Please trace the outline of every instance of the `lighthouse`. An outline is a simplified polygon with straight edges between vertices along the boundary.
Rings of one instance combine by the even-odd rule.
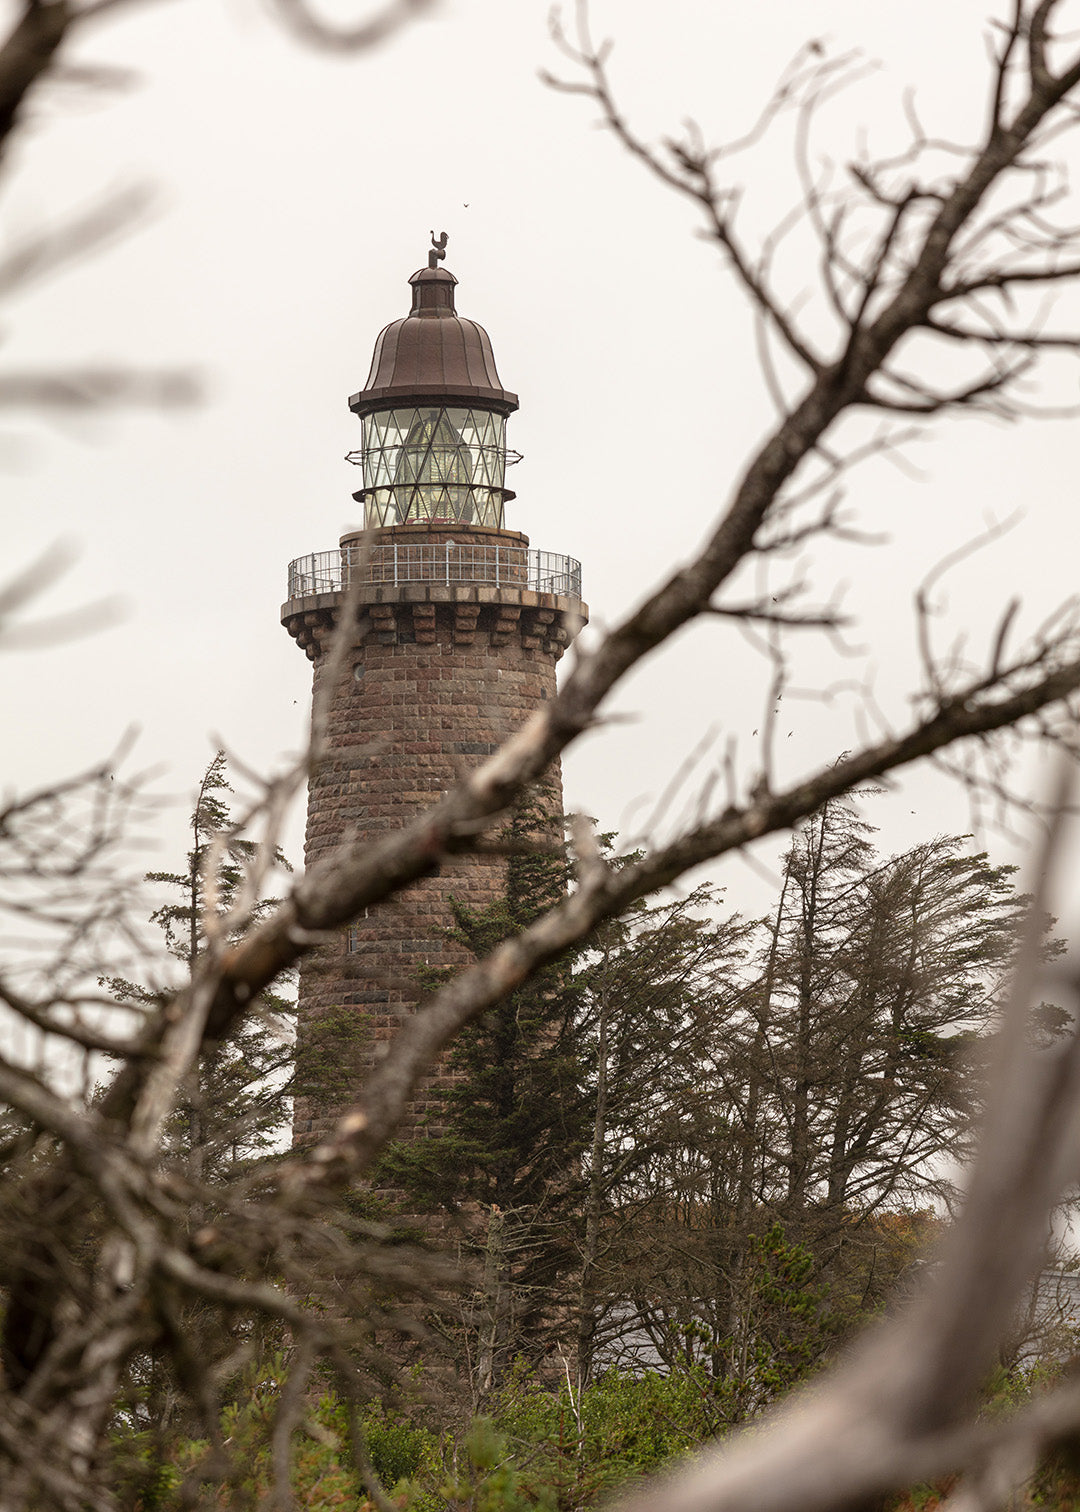
[[[323,747],[309,779],[305,861],[309,867],[342,845],[376,839],[440,797],[466,769],[496,750],[555,689],[556,663],[587,617],[577,560],[533,547],[528,537],[508,524],[507,466],[518,458],[506,445],[507,424],[519,401],[501,382],[487,331],[456,311],[456,277],[443,267],[446,235],[434,240],[427,265],[410,276],[411,308],[378,334],[365,386],[348,401],[360,424],[360,447],[348,457],[362,468],[363,486],[352,496],[362,508],[363,527],[343,534],[337,548],[292,561],[281,622],[314,664],[313,696],[324,723]],[[425,970],[462,964],[468,957],[447,935],[454,923],[451,900],[473,910],[494,902],[503,888],[506,861],[495,854],[454,857],[319,947],[301,969],[298,1016],[298,1065],[303,1069],[294,1108],[294,1138],[306,1144],[328,1130],[420,998]],[[544,801],[561,808],[561,777],[550,772]],[[345,655],[329,656],[344,618]],[[409,1122],[415,1127],[427,1106],[421,1089]],[[436,1068],[427,1089],[447,1073]]]

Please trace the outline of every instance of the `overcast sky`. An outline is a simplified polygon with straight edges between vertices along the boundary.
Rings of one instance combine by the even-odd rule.
[[[6,303],[0,359],[8,369],[119,362],[199,371],[207,400],[182,414],[122,412],[74,421],[11,411],[0,422],[0,464],[9,569],[63,540],[78,549],[77,563],[41,602],[41,612],[113,597],[117,622],[75,642],[4,658],[3,780],[20,788],[101,759],[131,726],[140,732],[130,767],[160,767],[159,790],[179,797],[161,847],[181,851],[183,808],[219,737],[256,769],[270,769],[300,746],[309,712],[310,666],[277,622],[289,558],[330,547],[357,518],[358,474],[342,459],[360,440],[345,400],[363,384],[377,331],[408,310],[407,276],[425,261],[429,229],[449,231],[448,267],[459,278],[458,309],[488,328],[504,384],[521,396],[508,441],[523,453],[508,521],[539,547],[580,557],[594,627],[614,622],[706,534],[772,414],[745,305],[693,214],[595,127],[593,106],[545,87],[539,70],[565,68],[547,36],[548,0],[448,0],[387,45],[361,56],[332,56],[302,47],[254,0],[164,0],[125,8],[84,36],[72,56],[123,71],[113,91],[50,86],[38,96],[5,170],[7,243],[67,218],[122,186],[151,185],[154,208],[132,233]],[[795,669],[801,684],[875,677],[880,704],[901,721],[915,662],[911,592],[930,566],[992,519],[1024,518],[952,577],[941,641],[966,630],[980,646],[1007,597],[1021,594],[1029,627],[1076,585],[1076,421],[1034,421],[1016,428],[965,420],[935,427],[909,449],[907,469],[877,459],[851,472],[846,491],[854,518],[892,544],[818,551],[804,564],[821,601],[845,584],[860,658],[813,641]],[[712,141],[746,130],[791,54],[810,36],[875,65],[822,115],[815,152],[841,165],[863,147],[895,152],[904,142],[903,93],[913,86],[926,130],[968,140],[983,120],[986,24],[978,0],[770,0],[767,5],[722,5],[713,0],[596,0],[595,33],[613,37],[612,79],[631,119],[651,139],[693,117]],[[636,839],[688,748],[702,750],[673,816],[735,738],[744,774],[751,771],[768,672],[728,624],[714,622],[686,633],[629,681],[609,711],[621,717],[566,759],[566,801]],[[843,693],[829,706],[787,699],[780,729],[781,776],[793,778],[857,743],[860,699]],[[940,779],[915,779],[869,812],[891,848],[970,826],[966,798]],[[748,184],[742,219],[752,244],[798,195],[785,121],[772,139],[731,171]],[[816,266],[798,242],[781,269],[785,294],[815,320]],[[736,860],[721,875],[736,906],[764,907],[761,883]],[[1056,374],[1055,398],[1077,398],[1076,372]],[[990,831],[995,856],[1015,854]]]

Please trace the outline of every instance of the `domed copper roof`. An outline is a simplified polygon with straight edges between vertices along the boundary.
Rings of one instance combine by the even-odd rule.
[[[420,402],[479,404],[507,415],[518,408],[518,396],[503,389],[496,368],[489,336],[479,324],[456,313],[454,299],[455,276],[442,268],[430,267],[419,270],[408,279],[413,291],[413,305],[409,315],[388,325],[377,338],[370,371],[364,389],[350,398],[349,408],[359,416],[391,406]]]

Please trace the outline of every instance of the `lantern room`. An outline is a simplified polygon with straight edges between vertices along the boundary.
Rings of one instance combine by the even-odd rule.
[[[365,528],[428,523],[503,526],[504,504],[516,495],[504,486],[506,466],[520,458],[506,449],[506,419],[518,406],[517,396],[502,388],[487,332],[475,322],[456,314],[454,295],[457,278],[437,264],[444,255],[445,234],[434,242],[428,266],[411,275],[412,307],[408,315],[388,325],[378,336],[366,385],[348,403],[362,423],[362,447],[348,457],[363,468],[363,486],[353,497],[363,503]]]

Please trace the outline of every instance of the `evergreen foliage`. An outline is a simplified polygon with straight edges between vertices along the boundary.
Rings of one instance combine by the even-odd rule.
[[[461,1421],[412,1408],[391,1411],[373,1405],[359,1421],[372,1465],[395,1506],[410,1512],[587,1512],[633,1481],[695,1451],[725,1429],[714,1382],[701,1366],[635,1375],[610,1370],[578,1393],[565,1382],[549,1386],[519,1366],[491,1401],[485,1417]],[[242,1398],[223,1412],[220,1434],[236,1452],[234,1468],[222,1479],[207,1441],[174,1438],[165,1445],[122,1431],[113,1435],[111,1483],[118,1512],[178,1512],[193,1505],[228,1512],[264,1507],[274,1484],[274,1431],[280,1409],[284,1363],[279,1357],[248,1373]],[[289,1483],[296,1505],[312,1512],[374,1512],[350,1455],[347,1406],[332,1390],[312,1398],[291,1452]],[[1080,1505],[1080,1470],[1073,1445],[1069,1442],[1052,1451],[1010,1503],[1019,1512],[1051,1507],[1063,1512]],[[1061,1381],[1061,1370],[1037,1369],[1028,1373],[1001,1371],[987,1384],[980,1413],[986,1421],[1031,1404]],[[923,1485],[881,1506],[889,1512],[928,1512],[946,1505],[955,1477]]]
[[[187,1088],[173,1121],[173,1142],[185,1157],[189,1170],[209,1181],[227,1179],[282,1144],[286,1128],[293,1052],[293,1003],[279,994],[265,993],[227,1044],[211,1044],[200,1061],[197,1077]],[[161,930],[169,956],[182,964],[185,976],[194,977],[207,944],[208,917],[226,921],[238,900],[256,845],[235,832],[228,797],[231,793],[225,752],[218,751],[202,776],[190,818],[192,841],[182,870],[149,872],[145,881],[170,894],[152,912],[149,920]],[[108,984],[119,1000],[135,1003],[157,1002],[160,993],[139,984],[113,977]],[[276,904],[275,898],[254,898],[245,911],[244,926],[265,916]],[[278,849],[273,862],[287,871],[292,868]]]
[[[172,1116],[165,1154],[186,1190],[188,1228],[214,1238],[222,1262],[228,1261],[228,1238],[218,1232],[222,1188],[250,1175],[284,1147],[289,1109],[294,1003],[269,992],[253,1006],[246,1022],[223,1044],[208,1042]],[[163,934],[169,955],[192,980],[208,947],[208,922],[215,916],[232,935],[228,922],[245,884],[245,868],[253,859],[255,846],[235,832],[228,797],[231,793],[225,753],[218,751],[202,776],[190,819],[192,841],[182,870],[149,872],[145,880],[168,894],[149,917]],[[177,1417],[191,1421],[191,1403],[209,1403],[209,1390],[201,1375],[209,1362],[228,1358],[231,1349],[266,1348],[278,1330],[263,1327],[257,1340],[239,1312],[228,1332],[210,1333],[212,1310],[197,1304],[173,1314],[161,1297],[162,1346],[134,1356],[124,1408],[131,1423],[144,1428],[150,1442]],[[159,995],[143,985],[112,977],[107,984],[119,1001],[149,1003]],[[237,930],[275,907],[274,898],[251,899]],[[291,869],[279,850],[274,864]]]
[[[962,837],[937,838],[885,859],[874,850],[871,828],[850,804],[830,803],[791,839],[775,910],[761,921],[724,915],[712,889],[636,909],[494,1007],[454,1044],[425,1126],[386,1157],[370,1205],[397,1194],[399,1213],[453,1223],[472,1276],[464,1298],[428,1292],[438,1327],[456,1339],[471,1397],[454,1405],[438,1387],[440,1427],[425,1412],[364,1408],[360,1425],[372,1465],[403,1506],[426,1512],[469,1506],[495,1512],[592,1507],[614,1488],[752,1416],[815,1372],[845,1338],[881,1307],[936,1227],[930,1206],[948,1194],[946,1162],[962,1160],[970,1134],[970,1099],[1023,902],[1012,890],[1011,871],[965,853]],[[516,812],[500,839],[508,854],[504,894],[478,911],[454,902],[453,940],[478,960],[526,927],[565,895],[568,867],[541,798]],[[313,1405],[292,1464],[293,1493],[310,1508],[369,1505],[349,1451],[348,1410],[331,1392]],[[214,1505],[255,1506],[272,1482],[276,1375],[264,1366],[258,1385],[232,1403],[221,1431],[240,1454]],[[179,1506],[181,1470],[166,1473],[137,1431],[121,1435],[139,1511]],[[200,859],[189,855],[187,873],[155,876],[181,895],[154,916],[190,969]],[[209,771],[194,850],[219,834],[222,767]],[[175,1461],[196,1478],[216,1450],[192,1440]],[[224,903],[237,883],[224,874],[217,894]],[[468,1427],[461,1407],[485,1412]]]
[[[753,1412],[819,1362],[868,1315],[881,1308],[934,1225],[929,1212],[952,1201],[951,1177],[969,1148],[975,1084],[1025,901],[1012,890],[1012,870],[964,853],[964,837],[936,838],[888,859],[876,854],[870,827],[851,805],[833,801],[791,839],[776,908],[765,921],[721,925],[652,913],[631,920],[593,968],[593,1001],[605,993],[606,1132],[592,1154],[603,1169],[582,1304],[582,1358],[703,1366],[724,1389],[734,1420]],[[763,1256],[791,1294],[778,1311],[762,1283]],[[671,993],[682,951],[688,964],[687,991]],[[616,1117],[621,1097],[630,1116]]]
[[[483,1417],[436,1416],[415,1406],[391,1411],[373,1404],[360,1415],[359,1425],[369,1458],[383,1488],[404,1512],[549,1512],[595,1506],[619,1486],[697,1448],[718,1426],[706,1377],[698,1370],[635,1377],[611,1371],[579,1394],[566,1384],[548,1386],[518,1363]],[[144,1434],[116,1433],[111,1447],[119,1512],[175,1512],[194,1504],[230,1512],[262,1507],[274,1483],[274,1431],[280,1410],[285,1363],[279,1356],[248,1372],[242,1396],[222,1413],[219,1438],[232,1449],[231,1467],[224,1475],[207,1440],[176,1438],[163,1445]],[[310,1400],[301,1433],[293,1443],[288,1480],[295,1502],[307,1512],[370,1512],[375,1503],[367,1497],[350,1448],[349,1407],[332,1389]]]
[[[876,853],[871,827],[852,804],[831,801],[790,842],[775,910],[763,920],[724,916],[713,890],[636,909],[492,1010],[458,1040],[423,1136],[399,1144],[384,1163],[380,1181],[403,1192],[406,1212],[456,1215],[463,1248],[475,1263],[476,1289],[458,1322],[479,1403],[505,1383],[514,1358],[572,1357],[581,1384],[612,1365],[706,1370],[720,1419],[739,1422],[813,1370],[868,1316],[880,1310],[952,1197],[951,1178],[968,1149],[975,1084],[1025,900],[1014,893],[1011,869],[965,853],[964,837],[938,837],[891,858]],[[505,894],[486,910],[455,909],[454,939],[479,958],[542,914],[567,887],[563,857],[536,841],[553,826],[536,805],[519,812],[502,838],[510,851]]]
[[[581,987],[569,958],[548,965],[469,1027],[456,1040],[447,1059],[447,1075],[432,1093],[437,1105],[416,1139],[395,1144],[381,1165],[380,1181],[404,1192],[406,1211],[457,1215],[462,1245],[484,1272],[466,1324],[482,1395],[500,1385],[515,1355],[537,1356],[545,1347],[553,1310],[562,1300],[561,1283],[576,1261],[575,1226],[580,1203],[579,1170],[585,1132],[578,1049]],[[474,911],[451,898],[455,924],[450,937],[478,960],[523,930],[565,895],[568,877],[560,817],[550,815],[542,791],[517,809],[500,838],[508,853],[504,891],[492,905]],[[451,974],[433,971],[429,986]]]
[[[682,899],[651,906],[641,904],[625,917],[603,926],[580,970],[582,1072],[592,1126],[583,1179],[583,1225],[578,1306],[577,1367],[580,1381],[591,1378],[598,1351],[610,1350],[624,1328],[627,1279],[622,1272],[640,1213],[657,1194],[657,1169],[679,1131],[679,1110],[696,1091],[700,1075],[692,1044],[695,1025],[706,1004],[722,1000],[737,981],[756,927],[738,916],[717,917],[721,899],[713,889],[703,885]]]

